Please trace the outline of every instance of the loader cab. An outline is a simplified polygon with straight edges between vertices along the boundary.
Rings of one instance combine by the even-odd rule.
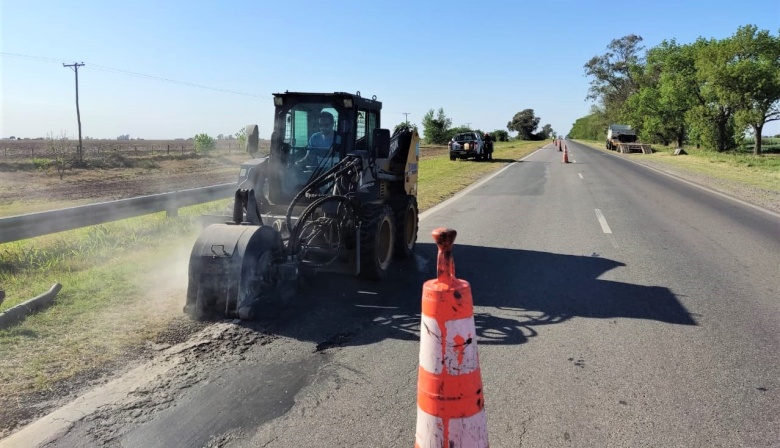
[[[354,94],[338,92],[325,94],[315,93],[286,92],[274,94],[275,114],[269,158],[267,200],[273,204],[288,204],[310,180],[326,171],[349,154],[367,155],[373,146],[374,130],[380,127],[381,102]]]

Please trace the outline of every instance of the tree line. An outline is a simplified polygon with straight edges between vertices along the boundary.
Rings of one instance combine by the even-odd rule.
[[[508,131],[517,132],[516,138],[520,140],[542,140],[555,137],[556,135],[550,124],[544,125],[540,131],[536,132],[541,119],[535,116],[533,109],[526,109],[515,114],[507,124],[507,130],[499,129],[487,131],[492,137],[494,141],[509,141],[510,136]],[[465,132],[477,132],[482,135],[486,133],[479,129],[473,129],[467,126],[452,127],[452,119],[447,116],[443,108],[439,108],[437,112],[431,109],[425,114],[422,120],[424,142],[430,144],[445,145],[457,134]],[[395,126],[395,131],[406,128],[417,128],[417,124],[402,122]]]
[[[689,44],[680,44],[673,38],[645,51],[641,37],[633,34],[611,41],[605,54],[593,57],[584,66],[585,72],[591,79],[587,99],[596,101],[589,114],[576,120],[569,134],[571,138],[600,140],[605,138],[607,126],[611,123],[631,124],[643,141],[668,145],[674,142],[679,146],[688,143],[722,152],[740,147],[747,134],[752,134],[755,141],[753,153],[760,156],[763,130],[765,123],[780,119],[780,37],[753,25],[740,26],[732,36],[724,39],[700,38]]]

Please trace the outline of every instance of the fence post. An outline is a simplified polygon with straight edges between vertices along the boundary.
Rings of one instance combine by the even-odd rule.
[[[184,145],[181,145],[181,153],[183,156],[184,152]]]
[[[170,154],[170,144],[168,144],[167,147],[167,153],[165,154]]]

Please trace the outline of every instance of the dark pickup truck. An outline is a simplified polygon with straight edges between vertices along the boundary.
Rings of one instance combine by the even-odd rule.
[[[487,144],[477,132],[466,132],[455,135],[448,144],[450,160],[474,158],[477,160],[487,159]]]

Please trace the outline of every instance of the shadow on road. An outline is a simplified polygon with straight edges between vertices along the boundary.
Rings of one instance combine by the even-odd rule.
[[[520,163],[524,161],[514,159],[504,158],[494,158],[485,162],[490,163],[516,163],[514,162]]]
[[[651,320],[666,324],[697,325],[694,320],[669,289],[659,286],[644,286],[598,279],[602,274],[625,264],[596,256],[576,256],[533,251],[482,247],[455,244],[456,277],[469,281],[475,306],[475,320],[480,344],[520,344],[537,335],[536,327],[564,322],[575,317],[601,319],[627,318]],[[269,304],[257,322],[247,324],[251,328],[318,343],[317,350],[336,346],[370,344],[388,338],[418,341],[422,286],[425,281],[435,276],[436,245],[432,244],[418,244],[415,258],[395,264],[388,278],[380,282],[371,282],[340,275],[321,275],[286,303]]]

